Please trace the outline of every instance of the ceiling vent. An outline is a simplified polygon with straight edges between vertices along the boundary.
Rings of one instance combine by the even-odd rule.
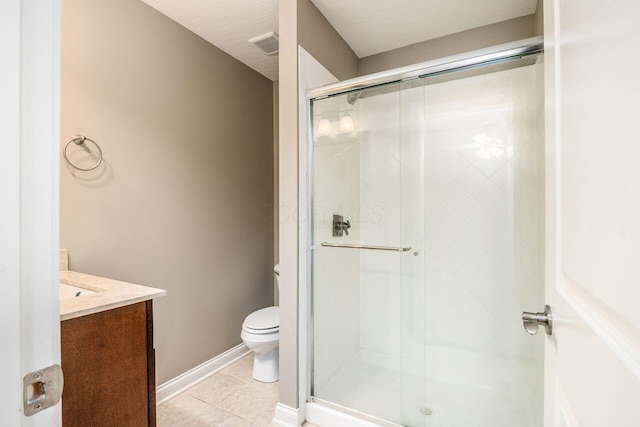
[[[278,34],[274,32],[270,32],[250,39],[248,41],[256,45],[264,51],[268,55],[274,55],[278,53],[279,47],[279,43]]]

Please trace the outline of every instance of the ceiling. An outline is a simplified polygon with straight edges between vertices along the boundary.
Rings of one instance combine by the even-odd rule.
[[[534,13],[536,9],[537,0],[378,0],[311,0],[349,45],[359,58],[478,27]]]
[[[423,41],[517,17],[535,13],[537,0],[435,0],[311,0],[360,58]],[[248,39],[273,31],[278,32],[278,0],[141,0],[273,81],[278,79],[278,55],[268,56],[258,47],[248,42]]]
[[[252,38],[273,31],[278,32],[278,0],[141,0],[250,67],[272,80],[278,80],[278,55],[267,56],[260,48],[247,41]]]

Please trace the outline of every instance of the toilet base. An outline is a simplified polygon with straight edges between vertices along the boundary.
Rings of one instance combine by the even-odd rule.
[[[268,383],[274,382],[279,380],[279,349],[277,347],[262,354],[254,353],[254,360],[252,376],[258,381]]]

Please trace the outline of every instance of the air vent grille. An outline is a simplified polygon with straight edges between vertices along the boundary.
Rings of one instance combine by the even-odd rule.
[[[249,38],[249,42],[255,44],[260,48],[268,55],[273,55],[278,53],[279,47],[279,43],[278,34],[274,32],[270,32],[250,39]]]

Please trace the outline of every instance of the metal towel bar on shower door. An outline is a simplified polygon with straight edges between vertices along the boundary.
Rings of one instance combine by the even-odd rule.
[[[326,247],[344,248],[357,249],[380,250],[388,251],[405,252],[410,251],[412,247],[395,247],[387,246],[365,245],[357,244],[335,243],[324,242],[320,245]]]

